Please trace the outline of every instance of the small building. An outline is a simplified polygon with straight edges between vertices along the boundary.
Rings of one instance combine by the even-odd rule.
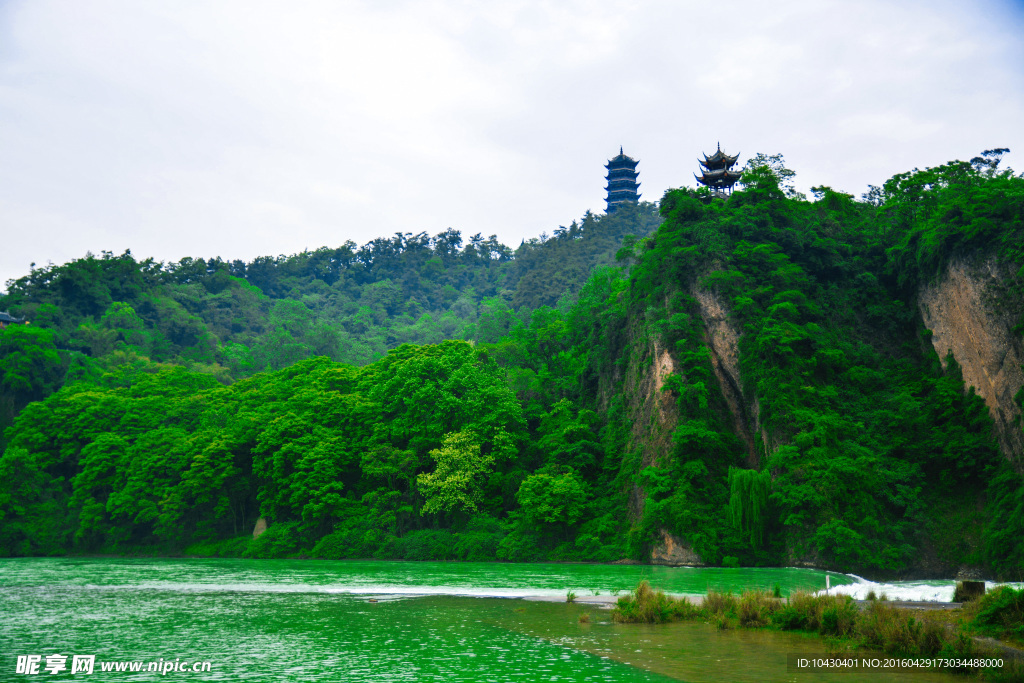
[[[638,161],[624,154],[620,145],[620,152],[605,165],[608,172],[607,177],[607,213],[613,213],[618,206],[626,202],[637,203],[641,195],[637,192],[640,184],[636,182],[638,175],[636,168]]]
[[[698,182],[710,188],[718,194],[723,195],[731,192],[733,186],[742,176],[742,172],[730,170],[736,163],[739,155],[731,156],[722,152],[719,144],[716,153],[710,157],[704,154],[704,161],[698,160],[702,168],[702,176],[694,175]]]
[[[0,330],[5,329],[7,326],[17,324],[27,324],[25,320],[13,317],[7,312],[0,312]]]

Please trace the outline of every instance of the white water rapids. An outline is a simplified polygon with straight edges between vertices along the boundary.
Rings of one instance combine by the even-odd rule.
[[[849,584],[832,586],[830,592],[836,594],[846,594],[858,600],[867,599],[868,593],[873,591],[876,597],[880,597],[884,594],[889,600],[915,602],[951,602],[957,581],[953,580],[940,580],[876,582],[851,574],[842,575],[851,578],[854,582]],[[986,593],[999,586],[1007,585],[1016,589],[1024,588],[1024,583],[999,583],[986,581]]]

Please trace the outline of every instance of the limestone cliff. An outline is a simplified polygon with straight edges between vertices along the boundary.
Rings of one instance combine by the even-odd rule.
[[[993,259],[961,259],[952,260],[937,281],[923,285],[918,292],[918,304],[925,326],[932,331],[932,344],[945,365],[946,354],[950,352],[962,369],[965,386],[972,386],[985,401],[995,424],[996,435],[1002,452],[1020,470],[1024,465],[1024,434],[1020,425],[1021,411],[1014,398],[1024,384],[1024,373],[1021,368],[1024,358],[1020,335],[1012,330],[1019,314],[1019,302],[1009,306],[1000,300],[1000,291],[1008,276]]]
[[[671,392],[663,390],[666,378],[676,371],[676,363],[668,349],[662,347],[656,338],[652,338],[643,321],[634,321],[628,333],[628,342],[625,346],[627,355],[622,364],[617,366],[612,375],[603,381],[602,395],[607,398],[615,393],[615,386],[619,384],[628,422],[631,426],[628,448],[639,455],[637,471],[658,462],[662,455],[672,450],[672,435],[678,423],[678,416],[674,397]],[[630,514],[636,520],[643,512],[644,491],[635,484],[630,494]]]
[[[653,548],[650,560],[652,564],[674,566],[703,566],[704,564],[700,556],[689,547],[686,542],[662,529],[661,531],[661,542]]]
[[[699,310],[704,326],[704,342],[710,351],[714,373],[730,410],[735,432],[745,442],[748,452],[747,467],[757,468],[766,443],[770,443],[766,433],[759,423],[759,405],[755,397],[746,395],[743,388],[739,368],[739,346],[740,330],[715,292],[695,286],[691,291],[699,306]]]
[[[265,533],[268,527],[267,523],[264,517],[261,516],[257,521],[253,530],[252,535],[253,539],[257,539],[264,533]]]

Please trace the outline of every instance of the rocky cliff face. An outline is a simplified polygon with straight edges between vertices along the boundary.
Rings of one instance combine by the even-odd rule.
[[[690,548],[686,542],[662,529],[661,531],[661,542],[653,548],[650,560],[651,564],[673,566],[703,566],[704,564],[701,558]]]
[[[670,351],[651,338],[644,321],[634,321],[627,335],[627,343],[623,346],[626,354],[625,362],[617,366],[611,374],[603,379],[601,388],[602,402],[606,408],[611,396],[620,390],[630,426],[628,450],[638,453],[637,471],[651,465],[656,465],[663,454],[672,452],[672,435],[678,424],[678,414],[673,393],[663,390],[666,379],[678,369]],[[630,517],[638,520],[642,514],[645,494],[641,487],[633,484],[629,499]]]
[[[759,407],[756,397],[746,397],[741,380],[739,366],[739,340],[741,332],[716,293],[695,287],[691,292],[698,303],[701,317],[705,328],[704,341],[710,352],[714,373],[731,412],[735,431],[746,444],[748,450],[747,467],[758,468],[760,457],[769,441],[765,432],[759,423]]]
[[[261,516],[257,521],[253,530],[252,535],[253,539],[259,538],[263,533],[265,533],[268,527],[267,523],[264,517]]]
[[[675,361],[668,350],[660,347],[656,341],[652,341],[645,354],[638,354],[627,364],[624,391],[632,425],[632,445],[641,451],[641,468],[657,463],[661,454],[672,450],[672,434],[677,425],[678,417],[673,395],[663,390],[666,378],[676,371]]]
[[[1003,453],[1019,470],[1024,469],[1024,434],[1020,425],[1021,411],[1014,398],[1024,385],[1024,373],[1021,368],[1024,358],[1020,335],[1012,329],[1020,313],[1015,309],[1020,303],[1001,301],[1000,291],[1007,278],[994,260],[959,259],[951,262],[937,282],[922,285],[917,298],[924,325],[932,331],[932,344],[945,365],[946,354],[951,352],[962,369],[965,386],[972,386],[985,401],[995,424],[996,436]]]

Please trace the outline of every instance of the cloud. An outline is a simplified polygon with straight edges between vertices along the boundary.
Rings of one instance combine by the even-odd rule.
[[[719,142],[729,151],[784,153],[802,189],[824,183],[856,194],[898,172],[972,156],[992,146],[1011,147],[1010,165],[1024,153],[1024,48],[1022,3],[790,1],[786,2],[433,2],[154,3],[35,0],[0,4],[0,224],[3,228],[0,281],[26,274],[29,263],[61,262],[103,249],[171,260],[190,255],[248,259],[406,231],[494,233],[511,245],[603,206],[603,164],[620,146],[639,159],[644,198],[657,199],[665,189],[691,183],[696,157]]]

